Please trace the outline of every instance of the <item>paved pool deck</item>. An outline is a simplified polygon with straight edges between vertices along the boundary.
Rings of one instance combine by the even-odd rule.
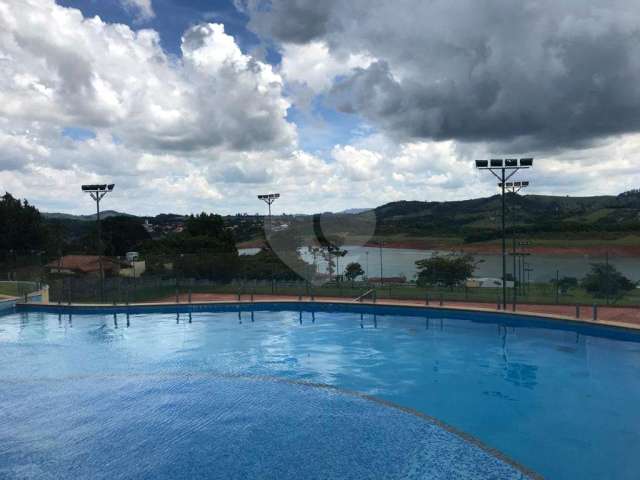
[[[579,321],[590,324],[607,325],[625,328],[640,330],[640,307],[598,306],[598,319],[593,321],[593,307],[585,305],[580,307],[580,318],[576,318],[576,305],[558,305],[518,304],[515,313],[519,314],[563,320]],[[289,302],[308,301],[351,304],[360,303],[344,297],[316,297],[287,295],[253,295],[253,302]],[[457,309],[467,311],[479,311],[510,314],[514,313],[510,304],[506,310],[498,310],[495,304],[472,302],[444,301],[441,307],[440,301],[430,301],[429,307],[436,308]],[[198,303],[238,302],[238,294],[224,294],[192,293],[191,302]],[[378,299],[376,304],[391,306],[425,306],[425,301],[393,299]],[[176,303],[176,295],[156,300],[151,303]],[[181,304],[188,303],[189,299],[187,294],[182,294],[178,299]],[[240,302],[251,302],[251,295],[241,295]],[[371,300],[365,300],[362,304],[372,304]]]

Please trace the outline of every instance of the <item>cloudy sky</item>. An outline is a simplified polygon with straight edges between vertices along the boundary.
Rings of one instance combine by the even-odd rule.
[[[496,192],[494,180],[473,170],[473,158],[535,156],[535,168],[519,178],[531,180],[530,192],[578,195],[616,193],[640,186],[640,11],[638,0],[349,0],[0,0],[0,189],[28,199],[45,211],[88,213],[92,207],[79,191],[81,183],[116,182],[116,190],[103,207],[141,214],[206,211],[226,213],[263,211],[254,194],[277,191],[282,194],[275,211],[310,212],[374,206],[393,200],[448,200],[483,196]]]

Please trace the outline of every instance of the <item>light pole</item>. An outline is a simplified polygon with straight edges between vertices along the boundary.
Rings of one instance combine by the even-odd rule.
[[[516,221],[515,216],[515,206],[512,210],[511,220],[512,224],[512,250],[511,254],[513,258],[513,279],[514,283],[513,294],[513,302],[512,309],[516,312],[518,284],[517,265],[516,238],[515,225]],[[504,189],[513,195],[515,195],[521,190],[529,186],[529,181],[518,181],[516,182],[506,182],[506,186],[499,182],[498,186]]]
[[[525,266],[525,258],[531,254],[525,252],[524,248],[530,245],[528,241],[521,241],[517,243],[520,247],[520,251],[517,255],[519,259],[519,278],[521,279],[520,286],[520,292],[525,296],[525,270],[524,272]]]
[[[270,232],[272,229],[272,225],[271,206],[275,201],[277,199],[280,197],[280,193],[274,193],[270,194],[258,195],[257,198],[267,203],[268,207],[269,228]]]
[[[505,196],[506,188],[506,183],[518,170],[531,168],[533,164],[533,158],[523,158],[519,159],[502,159],[480,160],[475,161],[476,168],[489,171],[499,180],[501,188],[501,208],[502,212],[501,219],[502,241],[502,308],[506,311],[507,299],[506,274],[506,200]]]
[[[365,250],[366,264],[366,278],[368,282],[369,265],[369,261],[368,256],[369,258],[369,254],[368,250]]]
[[[92,185],[82,185],[81,187],[83,192],[89,194],[96,203],[96,208],[97,214],[96,218],[97,224],[97,248],[99,268],[100,288],[100,298],[101,304],[104,300],[104,275],[102,259],[101,221],[100,218],[100,202],[106,194],[112,192],[114,188],[115,184],[94,184]]]
[[[379,246],[380,266],[380,284],[382,287],[383,283],[383,242],[381,239],[379,242]]]

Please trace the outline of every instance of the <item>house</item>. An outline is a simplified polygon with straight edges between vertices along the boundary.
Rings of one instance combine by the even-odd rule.
[[[134,260],[128,261],[122,264],[119,270],[119,275],[123,277],[137,278],[144,274],[146,270],[146,260],[138,260]]]
[[[100,270],[100,266],[99,257],[95,255],[66,255],[45,265],[50,274],[71,275],[81,276],[90,275],[99,276]],[[117,260],[102,256],[102,269],[105,276],[113,276],[119,274],[121,263]]]

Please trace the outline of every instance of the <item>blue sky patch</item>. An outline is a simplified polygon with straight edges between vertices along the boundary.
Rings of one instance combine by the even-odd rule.
[[[62,132],[62,135],[75,141],[84,141],[97,138],[94,131],[90,129],[79,127],[65,127]]]

